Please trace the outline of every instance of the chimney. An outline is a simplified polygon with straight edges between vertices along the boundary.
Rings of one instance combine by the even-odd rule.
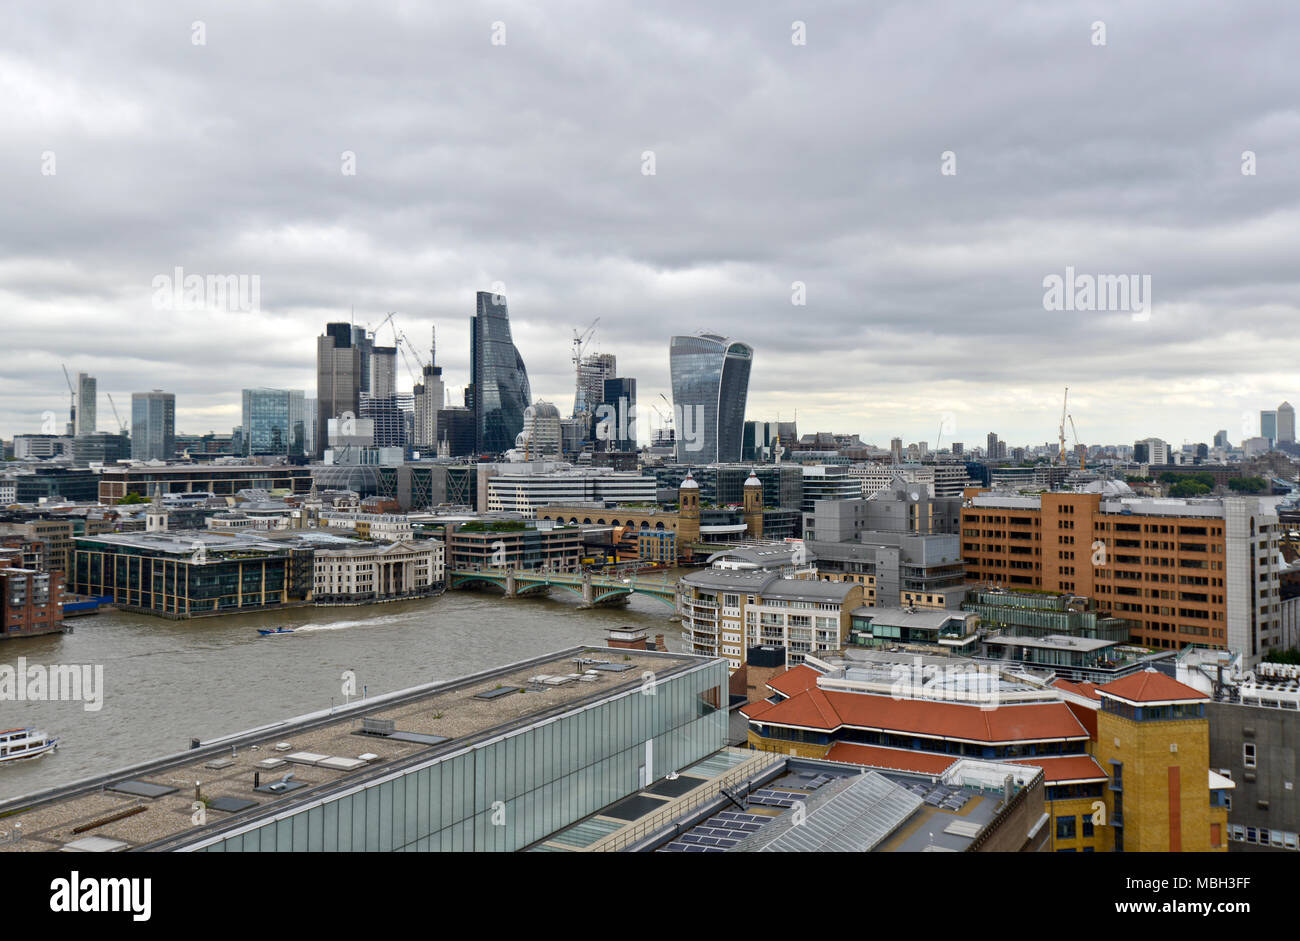
[[[655,640],[656,650],[662,651],[666,650],[665,635],[661,633],[655,635]]]

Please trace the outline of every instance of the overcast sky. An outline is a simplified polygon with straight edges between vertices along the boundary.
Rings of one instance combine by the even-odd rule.
[[[329,319],[376,323],[388,312],[420,348],[436,323],[443,373],[458,395],[467,378],[473,293],[501,282],[535,396],[572,406],[571,332],[600,318],[590,350],[614,353],[645,401],[668,392],[668,337],[708,328],[755,346],[748,418],[798,420],[800,432],[856,432],[869,442],[934,440],[947,413],[953,439],[981,447],[989,430],[1018,445],[1055,441],[1064,385],[1083,442],[1208,441],[1219,427],[1239,442],[1245,413],[1300,399],[1300,346],[1297,342],[1300,4],[1289,2],[1043,2],[443,3],[145,2],[90,4],[80,0],[0,6],[0,436],[39,431],[43,411],[65,417],[69,400],[60,365],[99,377],[99,429],[114,428],[106,390],[126,416],[131,392],[159,388],[176,393],[178,432],[231,431],[243,387],[315,388],[315,339]],[[1043,279],[1071,266],[1080,274],[1151,276],[1150,319],[1122,311],[1045,311]],[[258,276],[259,312],[159,309],[152,282],[180,266],[186,274]],[[793,282],[806,284],[806,305],[792,304]],[[794,21],[805,23],[806,45],[792,43]],[[1243,175],[1243,151],[1255,153],[1255,175]],[[954,153],[956,174],[943,174],[943,152]]]

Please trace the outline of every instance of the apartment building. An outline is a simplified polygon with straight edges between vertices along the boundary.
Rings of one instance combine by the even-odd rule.
[[[733,673],[745,663],[745,648],[763,646],[784,648],[788,662],[797,665],[807,656],[842,649],[849,635],[852,611],[862,604],[863,588],[857,584],[786,576],[767,569],[713,569],[685,575],[679,582],[679,610],[683,629],[695,653],[724,657]]]
[[[16,514],[0,520],[0,536],[15,536],[27,541],[41,542],[44,546],[44,570],[49,572],[58,571],[69,573],[71,569],[73,545],[74,524],[71,520],[42,518],[32,518],[24,514]]]
[[[57,632],[63,629],[62,609],[65,583],[62,572],[48,573],[23,567],[21,549],[0,549],[0,640]]]
[[[971,490],[962,509],[962,550],[970,582],[1009,588],[1071,593],[1096,599],[1099,606],[1134,623],[1131,640],[1153,648],[1178,649],[1189,644],[1241,650],[1252,664],[1270,650],[1295,645],[1295,599],[1283,601],[1279,579],[1286,566],[1280,552],[1277,498],[1231,497],[1186,500],[1116,497],[1097,492],[1059,492],[1012,496]]]

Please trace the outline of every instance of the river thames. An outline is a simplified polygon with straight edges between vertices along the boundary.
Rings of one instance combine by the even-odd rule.
[[[652,598],[633,596],[627,606],[579,610],[577,597],[559,590],[550,598],[505,599],[498,593],[452,590],[436,598],[361,607],[309,607],[180,621],[118,611],[68,619],[75,632],[0,643],[0,664],[55,665],[86,664],[103,667],[102,709],[89,711],[83,702],[0,702],[0,728],[34,727],[60,738],[59,750],[42,758],[0,765],[0,801],[186,749],[192,738],[206,740],[343,703],[341,674],[350,669],[370,696],[436,680],[444,680],[578,644],[603,645],[608,628],[629,624],[663,634],[670,651],[686,649],[671,607]],[[294,634],[263,638],[257,628],[294,627]]]

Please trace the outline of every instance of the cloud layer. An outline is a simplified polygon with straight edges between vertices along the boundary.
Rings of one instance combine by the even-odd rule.
[[[175,391],[179,431],[227,431],[238,422],[241,387],[314,388],[315,338],[329,319],[376,323],[388,312],[419,347],[436,323],[440,361],[451,386],[466,383],[473,293],[502,282],[535,394],[567,408],[571,401],[570,332],[600,318],[592,348],[614,353],[645,401],[668,389],[668,336],[710,328],[756,347],[748,417],[798,419],[801,431],[859,432],[866,441],[934,440],[946,412],[969,448],[993,431],[1019,445],[1054,441],[1063,385],[1085,442],[1208,441],[1218,427],[1241,439],[1244,415],[1299,397],[1297,324],[1300,140],[1293,47],[1300,9],[1289,3],[737,3],[719,7],[669,2],[625,9],[606,4],[225,3],[195,11],[159,1],[104,7],[63,1],[0,12],[0,197],[7,217],[0,227],[0,435],[38,431],[42,412],[68,408],[60,363],[100,378],[99,427],[114,426],[105,390],[125,413],[131,391]],[[1044,311],[1042,279],[1069,266],[1084,274],[1150,274],[1154,301],[1149,321],[1120,312]],[[187,273],[258,275],[260,312],[156,310],[151,281],[181,265]],[[1256,153],[1257,174],[1242,175],[1242,151]],[[806,24],[807,45],[791,44],[793,21]],[[806,306],[791,304],[793,282],[806,284]],[[945,151],[955,153],[956,175],[940,173]],[[1094,22],[1105,22],[1106,45],[1094,45]],[[342,173],[345,151],[355,155],[355,176]]]

